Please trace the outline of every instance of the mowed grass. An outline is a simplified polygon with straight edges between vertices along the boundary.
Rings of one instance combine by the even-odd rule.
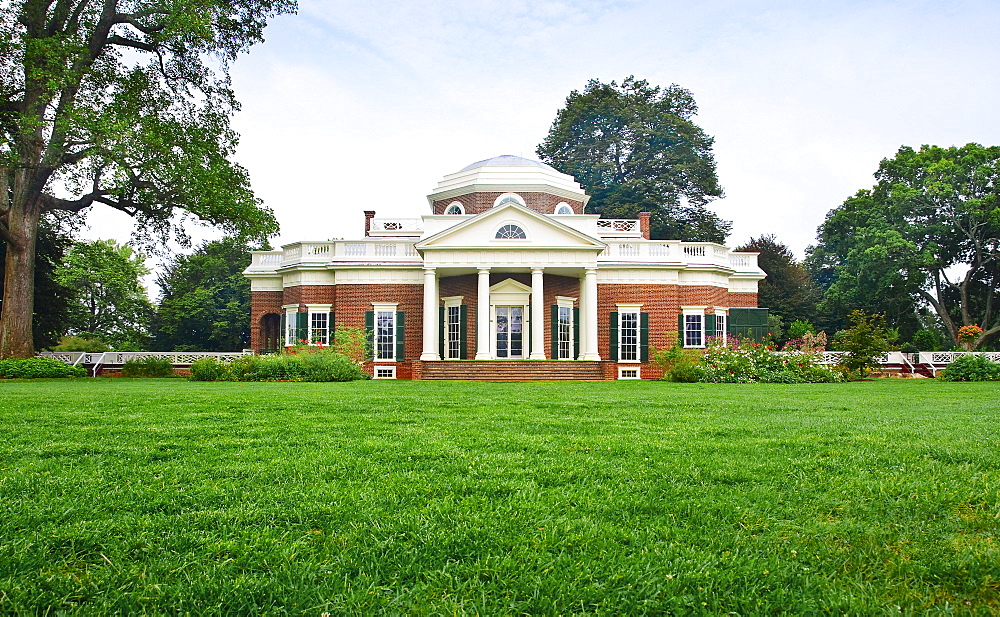
[[[176,380],[96,380],[0,383],[0,613],[367,614],[371,613],[470,614],[674,613],[679,614],[996,614],[1000,609],[1000,392],[998,385],[897,380],[825,385],[720,385],[643,382],[561,383],[360,382],[347,384],[269,383],[199,383]]]

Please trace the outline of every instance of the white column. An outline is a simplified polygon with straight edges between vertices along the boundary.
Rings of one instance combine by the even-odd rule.
[[[423,332],[423,350],[420,357],[420,361],[435,361],[440,360],[438,349],[437,323],[439,314],[438,305],[437,279],[434,267],[425,267],[424,272]]]
[[[581,320],[584,326],[582,339],[586,342],[581,344],[583,348],[582,360],[588,360],[592,361],[601,360],[598,350],[598,306],[597,283],[597,273],[595,268],[586,268],[583,287],[586,304],[581,310]]]
[[[588,302],[585,281],[585,277],[579,278],[579,296],[578,300],[579,306],[579,322],[573,325],[578,331],[578,340],[579,346],[575,351],[575,360],[584,360],[585,351],[588,349],[586,338],[587,333],[585,326]]]
[[[490,351],[491,330],[490,325],[490,305],[489,276],[490,272],[489,268],[478,269],[477,321],[477,345],[476,360],[488,360],[492,359]]]
[[[544,347],[544,306],[543,283],[543,268],[532,268],[531,315],[531,347],[529,359],[536,360],[542,360],[546,359]],[[557,337],[557,332],[552,335]]]

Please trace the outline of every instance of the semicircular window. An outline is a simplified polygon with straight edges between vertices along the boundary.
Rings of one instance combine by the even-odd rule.
[[[568,204],[564,203],[560,203],[557,208],[555,214],[560,215],[569,215],[574,214],[573,209]]]
[[[516,225],[508,224],[501,227],[497,232],[496,239],[526,239],[526,235],[523,229]]]
[[[445,212],[446,215],[460,215],[464,214],[464,210],[461,204],[456,201],[448,206]]]

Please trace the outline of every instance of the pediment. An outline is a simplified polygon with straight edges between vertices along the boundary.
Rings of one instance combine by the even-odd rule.
[[[417,243],[416,247],[419,251],[439,249],[489,249],[504,250],[535,249],[580,249],[601,252],[606,246],[602,241],[516,203],[507,203],[464,220]],[[511,226],[524,232],[524,238],[515,237],[519,234],[505,233],[511,231]]]
[[[508,278],[490,287],[491,294],[504,294],[527,293],[531,293],[531,287],[510,278]]]

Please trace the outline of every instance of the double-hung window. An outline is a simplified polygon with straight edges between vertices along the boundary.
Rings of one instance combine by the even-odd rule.
[[[396,311],[380,309],[375,311],[374,354],[374,360],[388,360],[390,361],[395,359],[396,340]]]
[[[727,337],[727,316],[724,309],[716,308],[715,311],[715,336],[719,337],[721,341],[725,341]]]
[[[640,362],[640,307],[630,307],[619,304],[618,319],[618,361],[623,362]]]
[[[558,359],[572,359],[574,354],[573,345],[573,308],[570,306],[558,306]]]
[[[682,314],[680,319],[681,335],[684,347],[705,347],[705,307],[682,307]]]
[[[333,306],[329,304],[307,304],[308,314],[308,328],[307,339],[309,344],[318,345],[328,345],[330,342],[330,330],[332,325],[330,322],[330,310]]]
[[[298,304],[286,305],[282,307],[285,311],[283,323],[284,323],[284,331],[282,334],[285,346],[294,346],[298,344]]]

